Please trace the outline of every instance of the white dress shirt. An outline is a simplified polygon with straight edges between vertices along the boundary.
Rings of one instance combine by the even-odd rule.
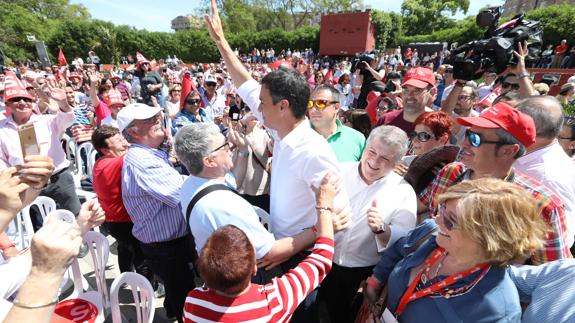
[[[393,172],[369,185],[362,179],[359,173],[359,162],[342,163],[343,185],[349,196],[352,212],[352,224],[346,229],[335,234],[335,247],[334,262],[341,266],[350,267],[363,267],[375,265],[379,260],[381,254],[386,248],[415,227],[417,210],[417,198],[412,186],[400,176]],[[372,205],[373,200],[377,200],[377,205],[382,219],[389,227],[391,235],[387,245],[381,245],[376,236],[371,230],[367,222],[367,211]]]
[[[552,144],[534,151],[516,160],[514,164],[515,169],[537,180],[546,186],[562,200],[565,210],[567,229],[567,244],[569,247],[573,245],[575,232],[575,166],[572,160],[564,151],[557,141]]]
[[[326,173],[331,170],[340,175],[337,159],[327,140],[311,128],[309,121],[306,119],[283,138],[279,138],[276,131],[267,129],[274,140],[273,159],[270,190],[270,227],[271,231],[277,239],[295,235],[316,224],[317,220],[315,194],[311,187],[318,187]],[[237,92],[258,119],[262,123],[263,115],[258,109],[260,102],[259,98],[261,86],[256,80],[249,80],[240,86]],[[334,206],[339,208],[348,205],[349,201],[343,188],[335,199]]]

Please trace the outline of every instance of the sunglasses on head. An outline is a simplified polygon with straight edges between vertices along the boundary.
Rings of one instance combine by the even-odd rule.
[[[511,87],[512,90],[519,90],[520,86],[518,83],[513,83],[503,82],[502,84],[502,88],[507,88]]]
[[[326,108],[329,105],[336,103],[338,103],[338,101],[330,101],[321,99],[319,100],[309,100],[308,103],[308,108],[311,109],[315,106],[317,109],[322,110]]]
[[[476,148],[481,146],[483,144],[504,144],[504,142],[500,141],[492,141],[483,139],[482,135],[469,129],[467,129],[465,133],[465,136],[471,146]]]
[[[29,98],[21,97],[15,97],[17,98],[12,98],[8,100],[7,101],[7,102],[14,103],[18,102],[23,101],[27,103],[31,103],[33,101]]]
[[[441,216],[443,224],[446,228],[448,231],[452,231],[454,229],[458,229],[459,227],[457,224],[456,219],[451,216],[451,215],[447,213],[447,211],[445,203],[441,203],[439,207],[439,215]]]
[[[431,139],[435,137],[435,136],[426,132],[418,132],[414,131],[409,134],[410,141],[411,140],[416,139],[421,142],[426,142]]]

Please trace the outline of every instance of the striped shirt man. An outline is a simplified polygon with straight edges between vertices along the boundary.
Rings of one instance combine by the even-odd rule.
[[[173,167],[164,151],[137,144],[132,144],[125,158],[122,170],[122,197],[126,208],[134,224],[133,234],[140,242],[147,243],[170,241],[185,236],[187,232],[187,226],[181,212],[180,199],[180,189],[186,177],[178,173]]]
[[[551,261],[572,257],[567,242],[568,238],[567,233],[567,221],[563,204],[561,200],[545,186],[533,179],[523,174],[512,170],[504,180],[514,183],[521,187],[531,194],[537,205],[541,210],[541,216],[549,226],[550,230],[547,235],[544,248],[531,257],[531,262],[536,265]],[[438,197],[447,190],[447,188],[461,181],[470,179],[472,170],[466,168],[464,164],[459,162],[453,162],[445,166],[438,174],[432,183],[431,189],[426,192],[430,195],[424,198],[429,201],[429,207],[430,213],[433,217],[438,206]]]
[[[314,246],[312,253],[296,267],[283,276],[274,278],[271,283],[264,285],[251,284],[247,291],[236,297],[226,297],[206,287],[200,287],[193,290],[189,293],[184,306],[184,322],[232,322],[236,323],[245,322],[289,322],[293,313],[299,304],[320,284],[331,269],[334,249],[334,243],[332,239],[320,237]]]

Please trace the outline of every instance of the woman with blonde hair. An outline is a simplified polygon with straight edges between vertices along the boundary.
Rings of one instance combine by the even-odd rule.
[[[521,308],[516,288],[506,272],[506,266],[523,262],[534,252],[542,247],[547,228],[545,223],[540,217],[535,202],[526,191],[514,184],[495,179],[479,179],[460,183],[451,187],[440,198],[440,210],[435,222],[429,219],[417,227],[405,237],[398,240],[382,257],[368,280],[367,297],[373,299],[381,287],[387,284],[387,313],[402,322],[518,322],[521,318]],[[431,234],[436,229],[438,234]]]

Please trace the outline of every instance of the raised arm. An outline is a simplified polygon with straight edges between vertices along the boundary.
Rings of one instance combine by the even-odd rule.
[[[216,0],[211,0],[211,15],[206,15],[205,18],[210,36],[214,41],[227,67],[229,73],[236,88],[238,88],[245,82],[252,79],[250,73],[245,68],[239,59],[239,58],[234,55],[233,51],[225,38],[216,2]]]

